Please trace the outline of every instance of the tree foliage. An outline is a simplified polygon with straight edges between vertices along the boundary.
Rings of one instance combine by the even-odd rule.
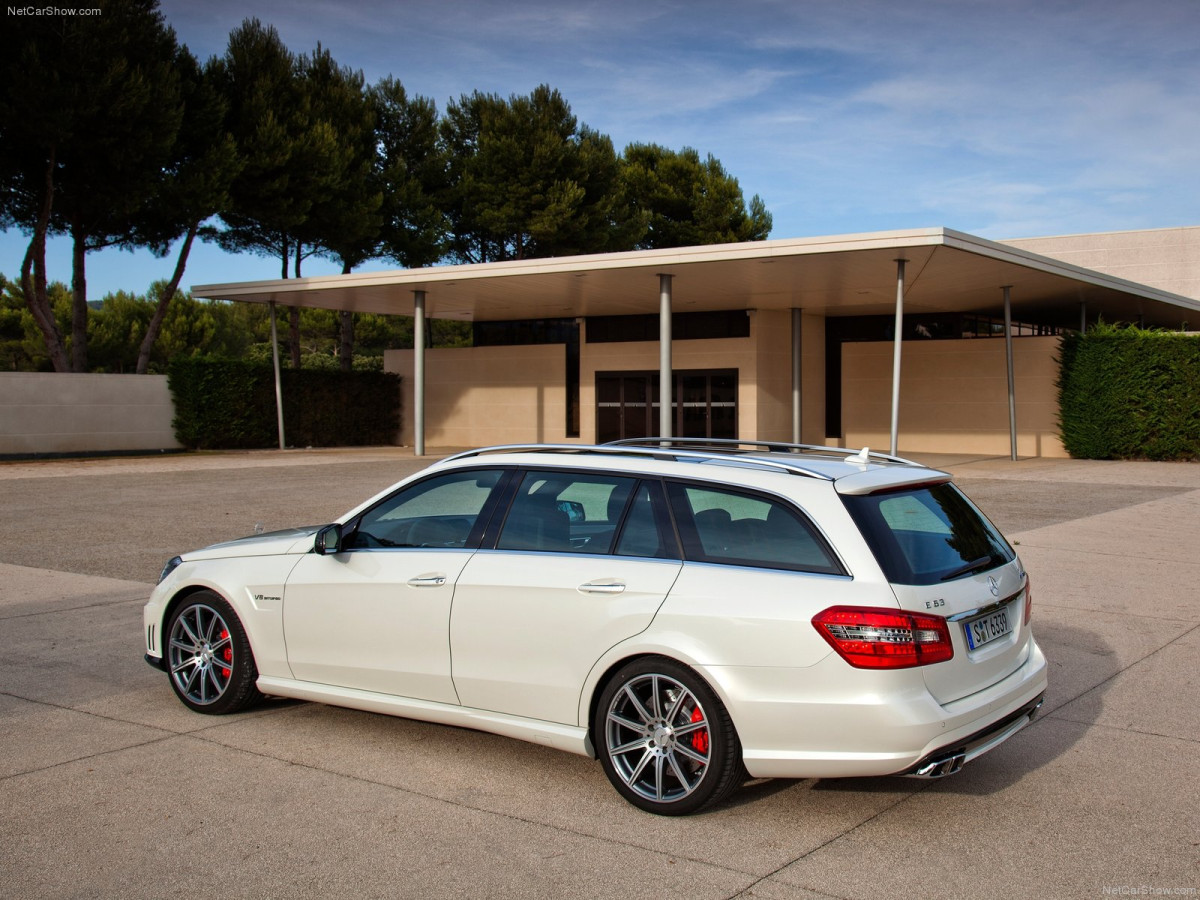
[[[103,0],[101,16],[84,18],[43,16],[22,19],[6,28],[0,50],[0,75],[5,85],[0,113],[0,165],[7,188],[0,217],[32,235],[22,270],[22,289],[44,336],[56,370],[87,370],[87,333],[86,254],[92,250],[133,241],[137,221],[153,198],[160,172],[168,165],[183,116],[177,42],[153,0]],[[72,242],[72,308],[70,356],[49,308],[45,267],[45,240],[48,234],[68,234]]]
[[[761,239],[770,232],[771,218],[757,195],[746,205],[737,181],[711,156],[635,143],[618,156],[609,137],[579,122],[562,94],[546,85],[506,98],[476,91],[450,103],[442,117],[431,99],[411,95],[390,75],[371,85],[321,47],[297,56],[270,25],[249,18],[231,32],[224,55],[202,63],[176,41],[155,0],[98,0],[103,15],[20,17],[0,32],[0,225],[20,229],[30,238],[16,284],[1,280],[0,333],[6,366],[76,371],[161,371],[167,357],[200,353],[251,354],[265,327],[265,309],[236,314],[255,339],[227,337],[229,314],[178,292],[195,238],[278,259],[281,277],[299,276],[303,258],[315,252],[339,262],[344,273],[373,258],[415,268],[442,262],[478,262]],[[371,366],[382,350],[378,334],[387,330],[389,346],[406,339],[369,317],[288,309],[287,344],[294,364],[352,366],[356,345]],[[86,254],[109,245],[175,255],[173,270],[144,297],[119,291],[94,310],[87,297]],[[69,235],[74,247],[70,289],[51,279],[46,267],[46,240]],[[452,343],[469,340],[461,324],[434,323],[437,340]]]
[[[450,254],[461,262],[484,262],[624,249],[631,244],[631,222],[617,201],[618,161],[609,138],[579,123],[560,93],[543,84],[526,97],[513,95],[506,101],[496,95],[477,92],[449,105],[441,128],[449,162],[449,186],[445,205],[451,220]]]
[[[640,213],[646,229],[636,244],[638,249],[649,249],[762,240],[771,232],[772,219],[760,197],[754,196],[747,207],[739,184],[710,153],[703,161],[697,150],[686,148],[677,152],[652,144],[632,144],[625,150],[621,174],[623,191],[628,204]]]

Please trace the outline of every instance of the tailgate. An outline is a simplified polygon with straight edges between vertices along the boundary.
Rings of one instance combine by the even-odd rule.
[[[913,612],[934,613],[947,618],[954,651],[953,659],[921,668],[930,693],[941,703],[945,704],[987,688],[1008,676],[1025,662],[1029,649],[1030,627],[1024,624],[1027,580],[1017,559],[1001,567],[935,586],[892,585],[902,608]]]

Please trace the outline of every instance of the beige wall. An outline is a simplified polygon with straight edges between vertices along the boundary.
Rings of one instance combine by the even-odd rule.
[[[0,455],[110,452],[179,449],[172,426],[174,411],[166,376],[144,375],[29,373],[0,373]]]
[[[750,337],[740,338],[674,341],[672,352],[672,369],[738,369],[738,429],[740,438],[788,441],[791,437],[791,312],[787,310],[759,310],[747,312],[751,319]],[[581,440],[592,443],[596,438],[596,412],[595,387],[597,371],[656,371],[659,365],[658,341],[592,344],[581,342]],[[824,442],[824,319],[805,315],[802,324],[803,440],[815,443]]]
[[[451,448],[526,442],[564,442],[565,438],[565,347],[561,344],[550,345],[430,349],[426,351],[426,443],[431,446]],[[412,398],[413,350],[385,351],[384,370],[401,374],[403,381],[401,444],[413,445]]]
[[[792,315],[790,310],[759,310],[752,315],[752,334],[758,351],[752,370],[758,390],[757,415],[752,429],[743,428],[740,437],[747,439],[790,441],[792,436],[791,405],[791,349]],[[802,418],[801,443],[823,444],[825,437],[825,317],[804,314],[801,323],[801,344]]]
[[[898,441],[900,454],[947,452],[1007,456],[1009,452],[1007,385],[1004,341],[995,339],[936,341],[906,341],[903,345]],[[1055,337],[1026,337],[1013,340],[1018,451],[1021,456],[1066,457],[1058,435],[1056,376],[1059,339]],[[868,446],[886,451],[890,445],[891,378],[893,345],[889,342],[843,344],[842,380],[844,444],[850,447]]]
[[[464,447],[513,442],[593,442],[596,437],[595,373],[602,371],[655,371],[660,361],[657,341],[588,344],[581,333],[580,386],[580,437],[566,438],[565,353],[564,345],[427,349],[426,354],[426,443],[438,447]],[[673,348],[673,369],[732,369],[739,370],[738,417],[740,437],[789,441],[791,432],[791,312],[786,311],[752,311],[750,337],[715,340],[675,341]],[[806,315],[803,319],[803,440],[815,443],[824,441],[824,319]],[[402,410],[401,443],[413,444],[410,385],[413,363],[412,350],[387,351],[384,370],[401,374],[405,388]]]
[[[753,373],[755,354],[754,329],[752,324],[751,337],[716,340],[692,340],[674,341],[672,349],[672,368],[676,370],[699,369],[738,369],[738,427],[743,436],[754,429],[758,413],[758,399],[753,375],[747,376],[747,370]],[[596,441],[596,404],[595,393],[596,373],[602,371],[640,371],[657,370],[659,366],[659,343],[655,341],[588,344],[581,333],[580,390],[581,424],[581,440],[588,443]]]
[[[1029,238],[1002,242],[1014,247],[1191,298],[1200,299],[1200,226],[1150,230]],[[1194,321],[1189,324],[1192,329],[1200,328],[1200,322]]]

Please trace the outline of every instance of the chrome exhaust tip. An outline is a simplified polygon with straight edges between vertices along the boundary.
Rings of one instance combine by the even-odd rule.
[[[966,750],[955,752],[949,755],[933,759],[911,773],[909,777],[927,778],[931,779],[945,777],[956,773],[961,770],[966,761]]]

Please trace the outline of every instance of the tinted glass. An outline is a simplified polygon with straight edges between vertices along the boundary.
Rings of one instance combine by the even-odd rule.
[[[1014,551],[994,527],[958,489],[949,483],[923,488],[843,498],[889,580],[898,584],[928,585],[963,577],[1005,564],[1015,557]]]
[[[531,471],[524,475],[506,518],[497,543],[497,549],[605,554],[610,552],[617,527],[634,487],[635,479],[589,474],[547,471]]]
[[[347,545],[348,549],[387,548],[460,548],[465,546],[480,514],[502,474],[501,469],[452,473],[427,479],[400,491],[364,514]]]
[[[639,487],[625,519],[615,552],[617,555],[652,558],[677,558],[673,539],[664,540],[657,521],[650,483],[643,482]]]
[[[670,488],[671,501],[680,525],[688,558],[718,563],[794,570],[827,574],[842,574],[842,569],[813,528],[798,511],[778,500],[733,491],[688,485],[672,484]]]

